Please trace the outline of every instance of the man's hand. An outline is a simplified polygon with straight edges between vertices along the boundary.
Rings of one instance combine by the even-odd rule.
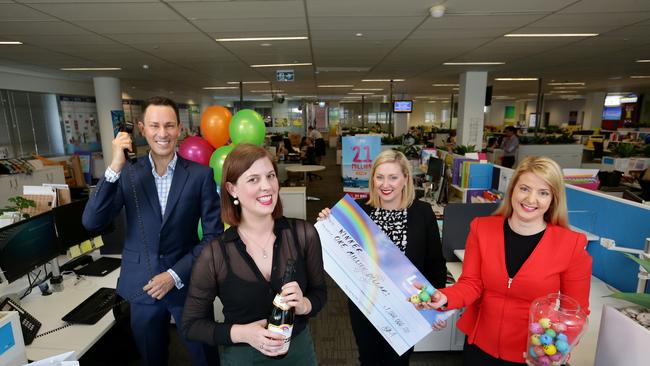
[[[147,292],[147,294],[156,299],[160,300],[175,286],[175,282],[172,276],[167,272],[162,272],[151,279],[142,289]]]
[[[110,167],[115,173],[120,173],[126,163],[126,158],[123,152],[124,149],[129,149],[127,150],[132,151],[132,142],[131,138],[129,134],[125,132],[119,132],[115,138],[112,142],[112,159]]]

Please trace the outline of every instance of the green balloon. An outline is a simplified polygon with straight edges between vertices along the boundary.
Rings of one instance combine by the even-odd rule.
[[[249,109],[243,109],[234,114],[230,122],[229,129],[231,139],[233,144],[248,143],[253,144],[258,146],[262,146],[265,136],[265,127],[263,119],[261,115],[253,110]]]
[[[218,186],[221,185],[222,175],[222,168],[227,155],[234,149],[234,143],[229,145],[223,146],[215,150],[212,155],[209,162],[209,166],[213,169],[213,173],[215,182]]]
[[[197,231],[199,240],[202,240],[203,236],[202,224],[201,219],[199,219],[198,226],[198,227]]]

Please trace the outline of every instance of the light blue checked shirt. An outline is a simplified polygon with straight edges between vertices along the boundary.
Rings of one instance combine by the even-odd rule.
[[[168,197],[170,190],[177,161],[178,161],[176,152],[174,156],[167,166],[167,170],[163,176],[159,176],[156,171],[154,163],[150,152],[148,156],[152,169],[152,175],[153,175],[157,191],[162,216],[164,216]],[[121,172],[114,172],[109,166],[105,173],[105,178],[107,182],[114,183],[119,179]],[[171,269],[166,270],[173,278],[178,289],[182,288],[184,285],[178,275]]]

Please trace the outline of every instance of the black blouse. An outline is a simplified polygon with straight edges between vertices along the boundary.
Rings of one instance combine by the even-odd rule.
[[[508,223],[507,218],[504,222],[504,234],[505,256],[507,270],[509,278],[513,278],[534,250],[544,234],[545,230],[543,230],[538,233],[531,235],[522,235],[517,233],[512,230]]]
[[[302,220],[282,218],[275,220],[274,231],[276,238],[273,248],[273,258],[270,282],[266,280],[248,253],[235,227],[230,227],[217,239],[204,247],[194,265],[183,315],[182,331],[187,338],[213,345],[219,344],[233,345],[230,335],[231,327],[236,324],[246,324],[262,319],[267,319],[272,309],[272,302],[276,293],[280,292],[283,273],[288,259],[293,259],[297,262],[294,278],[298,283],[305,297],[310,300],[312,307],[311,313],[304,315],[296,315],[292,335],[297,335],[306,327],[308,318],[316,315],[323,307],[326,301],[326,288],[320,240],[318,234],[313,225]],[[213,299],[218,295],[223,305],[224,323],[214,322],[213,307]]]

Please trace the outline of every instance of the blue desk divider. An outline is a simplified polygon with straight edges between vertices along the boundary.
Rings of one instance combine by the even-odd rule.
[[[650,236],[650,206],[645,206],[628,201],[578,187],[567,185],[566,189],[570,223],[579,228],[597,235],[601,237],[615,240],[617,246],[639,249],[644,249],[645,239]],[[588,251],[593,259],[593,274],[600,279],[618,289],[625,292],[636,292],[637,283],[638,265],[624,256],[622,253],[608,250],[601,246],[599,242],[589,242]]]

